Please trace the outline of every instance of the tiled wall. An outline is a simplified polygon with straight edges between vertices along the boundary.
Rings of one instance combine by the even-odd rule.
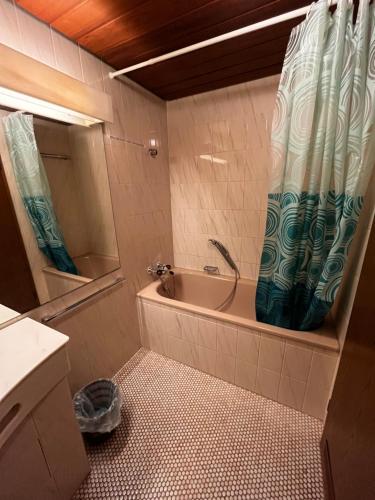
[[[217,238],[225,244],[234,258],[243,277],[257,279],[266,216],[268,183],[268,170],[270,166],[269,141],[273,108],[278,82],[278,76],[260,80],[169,102],[167,106],[168,113],[169,154],[172,202],[173,236],[175,265],[200,271],[205,264],[218,265],[221,273],[226,274],[231,273],[218,253],[207,242],[208,238]]]
[[[171,307],[157,304],[138,298],[138,303],[141,325],[141,337],[143,345],[159,353],[239,386],[257,393],[320,419],[324,419],[334,377],[338,356],[336,352],[262,333],[228,323],[206,318],[197,314],[189,314]]]
[[[111,200],[108,173],[101,125],[96,125],[89,128],[74,126],[69,127],[69,138],[76,188],[79,196],[82,200],[83,210],[83,215],[86,221],[87,241],[87,253],[98,254],[113,257],[118,257],[118,253]]]
[[[119,81],[106,78],[103,83],[106,91],[110,92],[114,101],[115,124],[106,124],[106,144],[110,167],[109,172],[117,235],[120,251],[120,258],[132,287],[136,292],[151,281],[146,272],[148,265],[157,260],[173,263],[168,155],[168,146],[166,112],[165,103],[147,93],[142,93],[130,84],[125,84]],[[149,139],[156,139],[160,149],[156,158],[151,158],[148,152]],[[109,71],[110,67],[105,67],[105,72]]]
[[[115,221],[120,257],[123,273],[127,279],[126,284],[107,294],[56,323],[56,327],[71,337],[70,352],[72,363],[71,382],[74,388],[96,377],[109,376],[119,369],[122,365],[140,346],[139,329],[136,308],[135,292],[150,280],[144,269],[151,261],[158,258],[171,262],[173,258],[172,249],[169,178],[167,148],[166,106],[164,102],[125,79],[110,81],[108,77],[109,68],[96,58],[17,7],[12,0],[0,0],[0,42],[20,51],[112,95],[115,123],[106,129],[105,143]],[[161,149],[155,161],[149,157],[144,146],[151,137],[157,139]],[[111,139],[108,135],[113,135],[118,139]],[[50,311],[52,306],[44,306]]]

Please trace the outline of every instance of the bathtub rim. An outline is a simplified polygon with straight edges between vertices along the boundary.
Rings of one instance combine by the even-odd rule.
[[[51,265],[51,266],[44,267],[42,270],[43,273],[60,277],[69,281],[73,281],[81,284],[84,285],[93,281],[93,279],[92,278],[88,278],[84,276],[79,275],[75,275],[71,273],[58,270]]]
[[[156,303],[175,308],[186,312],[195,313],[202,316],[219,321],[228,322],[244,328],[252,329],[260,333],[271,335],[291,341],[308,344],[312,346],[331,351],[336,352],[340,351],[338,339],[333,325],[329,324],[316,331],[320,333],[308,331],[304,332],[294,330],[290,330],[234,315],[216,311],[208,308],[164,297],[157,292],[160,282],[159,280],[155,280],[146,286],[136,294],[137,297],[148,302]],[[191,270],[182,268],[173,268],[174,274],[185,274],[196,275],[205,278],[209,278],[206,274],[200,271]],[[234,281],[232,277],[220,275],[214,278],[230,281]],[[250,283],[256,286],[256,281],[248,279],[241,278],[240,282]]]

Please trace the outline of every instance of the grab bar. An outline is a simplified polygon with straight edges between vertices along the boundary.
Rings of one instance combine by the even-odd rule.
[[[83,304],[87,302],[122,282],[125,281],[125,278],[119,276],[114,282],[107,286],[74,303],[59,311],[51,315],[46,316],[41,319],[41,322],[44,324],[66,314],[67,313],[72,311],[79,307]]]

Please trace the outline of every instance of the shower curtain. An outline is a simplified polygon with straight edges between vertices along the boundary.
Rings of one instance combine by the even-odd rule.
[[[63,237],[58,225],[52,202],[48,181],[39,151],[37,146],[34,132],[32,115],[26,115],[20,112],[10,114],[3,119],[6,139],[18,188],[29,219],[36,237],[38,246],[58,270],[78,275],[77,269],[68,253],[64,243]]]
[[[306,19],[292,31],[286,54],[276,101],[272,135],[272,153],[273,157],[271,189],[268,198],[267,224],[256,297],[256,313],[259,321],[297,330],[309,330],[319,327],[332,306],[343,275],[343,270],[362,206],[364,196],[375,158],[375,9],[367,0],[361,0],[356,21],[353,26],[353,7],[348,0],[339,0],[336,12],[332,15],[326,0],[319,0],[311,9]]]

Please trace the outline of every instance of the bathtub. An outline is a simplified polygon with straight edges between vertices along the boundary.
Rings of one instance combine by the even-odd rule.
[[[168,279],[168,289],[173,292],[173,299],[169,296],[159,280],[154,281],[137,294],[137,301],[142,343],[147,348],[207,373],[318,418],[324,418],[335,374],[339,348],[333,325],[328,322],[324,327],[313,332],[299,332],[277,327],[256,321],[255,310],[256,282],[240,278],[234,300],[224,311],[216,311],[215,307],[222,303],[233,285],[233,278],[206,274],[201,272],[174,268],[175,276]]]

